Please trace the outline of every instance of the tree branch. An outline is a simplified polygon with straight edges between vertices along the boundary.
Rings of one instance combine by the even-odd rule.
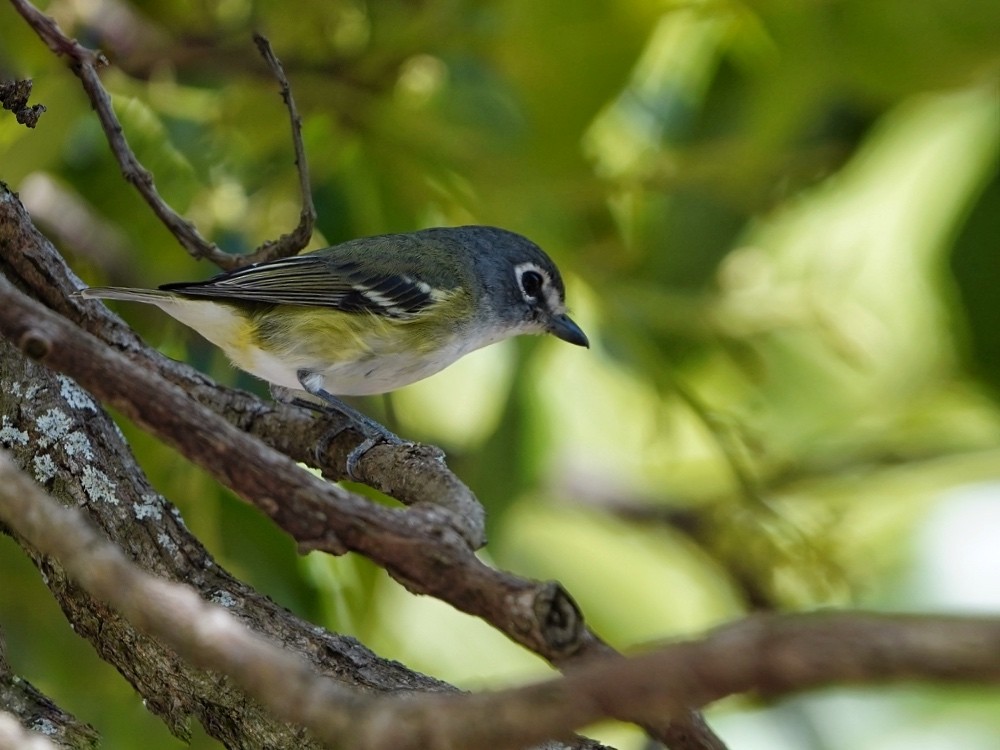
[[[0,451],[0,517],[42,553],[56,558],[94,597],[110,603],[125,616],[199,666],[227,673],[285,721],[305,725],[330,746],[368,750],[420,750],[431,748],[515,750],[609,716],[630,716],[651,721],[685,714],[691,705],[703,705],[725,696],[752,691],[771,697],[832,684],[872,684],[915,679],[1000,685],[1000,618],[971,618],[847,613],[754,617],[716,631],[701,640],[674,644],[632,659],[614,658],[593,662],[563,678],[494,693],[381,697],[362,696],[313,673],[304,661],[253,635],[221,608],[204,602],[186,586],[154,578],[129,563],[119,549],[86,524],[79,510],[56,505]]]
[[[266,241],[256,250],[242,259],[247,264],[293,255],[305,248],[311,238],[316,216],[312,195],[309,175],[308,164],[302,139],[302,123],[283,67],[273,51],[268,40],[259,33],[254,33],[253,38],[260,53],[267,63],[279,83],[281,96],[289,113],[302,206],[299,224],[293,232],[282,236],[276,240]]]
[[[315,215],[309,183],[307,164],[301,139],[301,122],[284,72],[265,39],[258,35],[255,40],[261,53],[279,82],[283,99],[289,112],[303,204],[298,227],[293,232],[274,241],[268,241],[252,253],[244,255],[226,253],[202,236],[193,223],[183,218],[167,204],[157,191],[152,173],[140,163],[129,145],[121,124],[114,111],[110,95],[101,83],[98,71],[110,63],[101,52],[88,49],[66,35],[52,18],[42,13],[26,0],[11,0],[12,4],[29,25],[56,55],[69,57],[71,69],[79,79],[96,113],[125,180],[134,186],[153,212],[191,255],[198,259],[206,258],[222,269],[228,270],[271,258],[293,254],[305,247],[311,236]]]

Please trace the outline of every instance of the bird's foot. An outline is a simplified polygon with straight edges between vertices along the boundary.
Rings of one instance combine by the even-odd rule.
[[[315,450],[318,459],[327,453],[329,447],[340,434],[357,426],[361,426],[366,437],[348,453],[345,464],[346,476],[353,481],[360,481],[356,471],[360,461],[368,451],[379,444],[400,445],[407,445],[411,444],[372,419],[345,404],[347,411],[343,411],[337,406],[329,404],[325,411],[336,411],[347,417],[354,424],[350,423],[332,428],[324,434],[318,442]]]
[[[349,479],[357,480],[356,469],[361,458],[377,444],[403,445],[410,444],[373,419],[352,407],[325,389],[322,378],[313,372],[304,370],[298,372],[298,378],[304,389],[315,401],[297,397],[288,389],[282,389],[276,396],[291,400],[293,404],[302,406],[322,413],[337,412],[347,420],[347,424],[332,429],[323,436],[316,446],[316,456],[320,457],[326,453],[330,445],[344,430],[354,428],[362,433],[364,440],[349,452],[346,461],[346,473]]]

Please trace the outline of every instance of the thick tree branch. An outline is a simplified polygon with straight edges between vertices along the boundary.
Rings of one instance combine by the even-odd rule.
[[[222,608],[205,603],[188,587],[154,578],[129,563],[121,552],[86,524],[78,509],[59,507],[0,451],[0,517],[42,553],[56,558],[94,597],[108,602],[132,621],[198,665],[227,673],[284,720],[305,725],[331,746],[364,750],[423,750],[430,748],[515,750],[609,716],[631,716],[645,721],[684,714],[692,704],[702,705],[729,695],[753,691],[771,697],[832,684],[876,684],[913,679],[1000,685],[1000,619],[842,613],[752,618],[718,630],[701,640],[671,645],[632,659],[613,658],[591,663],[563,678],[515,689],[475,695],[435,695],[371,698],[346,689],[312,672],[304,661],[251,634]]]
[[[346,684],[366,691],[451,689],[446,685],[379,658],[352,639],[331,634],[301,620],[225,572],[188,531],[174,508],[150,488],[111,419],[72,381],[25,360],[5,341],[0,339],[0,445],[16,454],[19,465],[60,495],[64,503],[84,508],[92,520],[141,567],[169,580],[182,580],[196,587],[203,599],[226,603],[227,610],[256,631],[280,643],[288,651],[309,659],[316,669]],[[275,720],[229,680],[188,665],[162,643],[139,632],[104,602],[95,600],[68,577],[59,563],[25,546],[76,633],[90,641],[102,658],[115,666],[143,697],[147,707],[181,738],[188,736],[191,717],[197,718],[212,735],[233,748],[247,746],[247,737],[277,747],[317,747],[300,729]]]

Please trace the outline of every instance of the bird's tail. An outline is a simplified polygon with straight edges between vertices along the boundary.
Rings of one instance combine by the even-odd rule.
[[[95,298],[131,301],[150,304],[161,304],[177,295],[167,291],[133,288],[111,287],[91,287],[79,290],[74,294],[84,298]]]

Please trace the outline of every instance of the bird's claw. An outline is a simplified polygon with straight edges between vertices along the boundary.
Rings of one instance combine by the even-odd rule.
[[[376,434],[366,437],[348,453],[345,464],[346,477],[352,481],[361,481],[356,471],[360,461],[366,453],[378,444],[401,445],[408,443],[390,431],[372,420],[366,418],[364,426]],[[321,462],[323,457],[328,451],[331,444],[344,431],[352,429],[352,425],[348,424],[329,429],[317,443],[315,450],[317,462]]]

